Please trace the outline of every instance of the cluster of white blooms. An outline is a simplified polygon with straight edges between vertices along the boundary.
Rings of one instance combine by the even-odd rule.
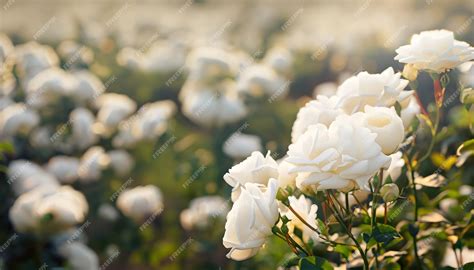
[[[189,118],[200,125],[211,126],[219,126],[240,120],[249,113],[244,101],[244,97],[249,96],[257,97],[264,96],[270,101],[284,97],[288,90],[289,83],[288,78],[292,63],[292,59],[289,52],[280,48],[275,48],[269,51],[261,63],[255,63],[255,59],[241,52],[235,52],[214,47],[201,47],[193,50],[189,55],[186,64],[189,74],[180,94],[180,98],[183,104],[183,113]]]
[[[85,68],[94,61],[93,53],[89,48],[73,41],[62,42],[56,50],[65,64],[60,67],[59,57],[51,47],[32,42],[15,47],[7,36],[0,34],[0,138],[15,145],[15,153],[8,167],[6,180],[17,197],[9,212],[9,217],[16,231],[55,239],[85,222],[88,214],[88,204],[85,197],[79,190],[85,185],[91,185],[102,178],[105,170],[122,179],[130,176],[135,164],[133,157],[123,148],[142,140],[154,140],[166,132],[168,120],[174,114],[176,107],[173,101],[158,101],[146,104],[137,110],[137,104],[127,96],[115,93],[105,93],[106,88],[99,78]],[[162,194],[157,187],[147,186],[125,191],[118,196],[117,206],[125,215],[134,219],[144,218],[146,214],[155,214],[163,208]],[[74,269],[98,269],[98,256],[81,242],[72,241],[65,244],[59,241],[58,250]],[[22,151],[40,153],[34,162],[14,157],[22,156]],[[119,217],[113,206],[109,205],[108,216]],[[105,144],[97,145],[103,140],[108,140],[111,144]],[[13,75],[15,70],[19,84]],[[67,185],[74,185],[78,191]]]
[[[213,219],[220,219],[226,216],[229,210],[228,203],[225,199],[219,196],[204,196],[193,199],[190,203],[189,207],[181,212],[180,216],[180,220],[181,224],[184,228],[188,230],[195,229],[200,229],[207,228],[211,223]]]
[[[186,59],[185,58],[188,48],[180,42],[169,39],[170,40],[162,40],[154,42],[149,49],[143,48],[138,50],[128,47],[121,49],[116,58],[118,64],[133,70],[139,70],[152,73],[165,73],[178,72],[184,65]]]
[[[412,120],[421,111],[413,92],[404,90],[419,70],[440,73],[460,65],[474,58],[474,49],[466,43],[455,40],[452,32],[442,30],[425,32],[413,36],[411,44],[398,48],[396,59],[410,66],[404,70],[404,77],[410,80],[401,79],[402,74],[389,68],[378,74],[362,72],[348,78],[338,87],[332,84],[328,86],[329,90],[321,90],[324,94],[309,102],[299,111],[291,133],[292,141],[285,158],[278,163],[268,153],[265,157],[259,152],[253,152],[249,157],[233,167],[224,175],[224,179],[232,188],[232,200],[234,204],[227,217],[223,242],[225,247],[232,248],[227,257],[237,260],[243,260],[255,255],[271,234],[273,226],[286,226],[290,235],[298,239],[294,234],[295,227],[302,232],[301,241],[318,240],[318,235],[312,228],[317,228],[316,219],[317,206],[303,195],[298,198],[291,196],[287,197],[289,206],[277,204],[276,189],[297,188],[304,192],[334,189],[345,192],[362,192],[361,196],[368,196],[369,180],[381,170],[386,170],[385,177],[390,176],[394,181],[398,178],[405,163],[400,152],[396,152],[405,137],[405,129],[409,128]],[[247,93],[265,93],[270,86],[274,75],[265,68],[256,65],[250,80],[246,75],[240,85],[246,85]],[[397,198],[399,193],[398,186],[394,184],[387,184],[380,190],[385,201],[392,201]],[[281,221],[277,224],[279,213],[286,218],[285,224]],[[283,59],[269,61],[283,66]],[[399,115],[396,110],[397,105],[400,109]]]

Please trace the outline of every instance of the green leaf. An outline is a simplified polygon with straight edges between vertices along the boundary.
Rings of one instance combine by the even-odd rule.
[[[312,256],[310,257],[305,257],[300,259],[299,264],[300,270],[332,270],[333,268],[331,264],[325,259],[321,257]]]
[[[474,262],[469,262],[471,263],[467,263],[463,265],[463,270],[473,270],[474,268]]]
[[[340,254],[347,260],[352,251],[350,247],[349,246],[341,245],[337,245],[334,249],[334,251]]]
[[[326,236],[328,235],[328,229],[324,222],[322,220],[318,219],[316,219],[317,224],[318,222],[318,227],[321,233]]]
[[[382,224],[378,224],[372,233],[372,237],[379,243],[384,243],[382,244],[387,245],[390,241],[401,236],[399,234],[394,227],[388,225]]]

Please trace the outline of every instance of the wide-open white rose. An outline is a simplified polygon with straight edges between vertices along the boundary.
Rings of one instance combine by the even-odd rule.
[[[289,202],[291,207],[298,213],[298,217],[290,210],[285,207],[279,211],[290,220],[287,224],[290,234],[294,236],[294,230],[296,228],[302,231],[302,239],[301,239],[304,243],[308,243],[310,239],[314,240],[318,240],[318,234],[310,228],[299,218],[300,217],[310,225],[314,228],[317,228],[316,220],[318,207],[303,195],[300,195],[299,198],[292,196],[288,197]]]
[[[337,118],[328,128],[324,125],[320,124],[310,126],[306,132],[294,143],[289,146],[288,156],[287,161],[295,165],[295,167],[289,171],[299,173],[296,181],[298,187],[304,188],[309,186],[317,190],[334,189],[360,188],[364,189],[368,189],[368,180],[382,168],[389,166],[390,158],[383,153],[380,146],[375,141],[377,135],[355,121],[351,121],[348,116],[343,115]]]
[[[141,222],[146,219],[152,216],[160,214],[163,210],[164,205],[163,202],[163,197],[162,193],[158,187],[151,185],[145,186],[139,186],[132,189],[126,190],[121,193],[117,199],[117,207],[121,210],[124,215],[133,219],[138,222]]]
[[[404,139],[405,134],[402,119],[397,114],[394,107],[389,108],[383,107],[377,107],[365,106],[364,113],[359,112],[351,116],[350,119],[359,119],[362,125],[368,128],[373,132],[377,134],[376,141],[382,148],[382,152],[388,155],[394,153],[400,144]]]
[[[257,151],[261,151],[262,149],[261,140],[259,136],[239,133],[235,133],[229,137],[225,142],[223,146],[223,152],[227,155],[235,159],[242,159],[249,156],[252,152]]]
[[[337,94],[341,99],[341,106],[347,114],[351,114],[358,111],[362,111],[365,105],[388,107],[393,106],[397,100],[401,102],[413,94],[413,91],[403,91],[410,81],[401,79],[401,73],[395,73],[393,68],[389,67],[381,73],[373,74],[366,72],[361,72],[356,75],[351,77],[346,80],[338,87]]]
[[[287,187],[295,187],[296,185],[296,181],[297,173],[290,173],[290,171],[294,166],[294,165],[286,161],[286,159],[280,159],[278,165],[278,181],[279,187],[284,189]]]
[[[323,96],[318,96],[316,100],[309,101],[306,105],[299,110],[297,117],[293,125],[291,135],[293,143],[305,132],[310,125],[318,124],[322,124],[328,126],[335,120],[337,116],[344,114],[343,110],[339,108],[340,106],[340,98],[336,96],[329,97]]]
[[[396,51],[398,55],[394,58],[402,63],[412,64],[414,68],[431,72],[441,73],[446,70],[451,69],[463,63],[474,59],[474,48],[467,43],[455,39],[453,32],[445,30],[433,30],[431,31],[424,31],[418,34],[412,36],[410,44],[399,47]]]
[[[224,179],[229,185],[233,187],[232,194],[232,201],[235,201],[240,195],[242,187],[247,183],[256,183],[266,185],[271,178],[278,178],[278,165],[276,161],[272,158],[269,151],[266,156],[263,156],[262,153],[255,151],[246,159],[238,164],[234,166],[224,175]]]
[[[225,227],[225,233],[223,239],[223,243],[226,248],[232,248],[227,255],[227,257],[237,261],[245,260],[255,255],[258,251],[265,243],[268,237],[272,235],[272,228],[278,220],[278,206],[276,198],[276,194],[278,189],[278,184],[276,179],[271,179],[268,183],[267,187],[263,185],[254,183],[246,183],[240,196],[235,202],[227,216],[227,221]]]

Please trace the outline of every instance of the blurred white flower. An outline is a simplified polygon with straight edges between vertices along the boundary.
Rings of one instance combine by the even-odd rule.
[[[459,66],[459,70],[462,72],[460,76],[460,79],[462,83],[466,86],[470,87],[474,87],[474,61],[470,61],[472,62],[467,62]]]
[[[40,120],[38,114],[34,111],[28,108],[22,103],[15,103],[4,108],[0,113],[0,135],[5,136],[11,136],[21,134],[27,134],[35,127],[39,124]]]
[[[152,47],[143,55],[143,60],[142,68],[147,71],[152,72],[168,73],[176,71],[182,67],[183,67],[186,60],[187,51],[185,47],[181,45],[174,42],[166,41],[160,41],[154,43]]]
[[[336,96],[329,97],[323,96],[318,96],[316,100],[309,101],[306,105],[299,110],[297,117],[293,125],[291,135],[293,144],[306,130],[310,126],[316,124],[322,124],[328,126],[340,115],[344,114],[344,111],[339,108],[340,98]]]
[[[219,196],[202,196],[204,197],[199,197],[192,200],[189,207],[181,212],[180,216],[180,220],[181,224],[186,230],[190,230],[196,228],[201,229],[206,228],[209,226],[213,219],[224,218],[227,214],[229,210],[228,202]]]
[[[72,130],[71,143],[75,145],[78,149],[82,150],[87,148],[94,144],[98,141],[98,136],[94,130],[94,126],[95,118],[91,111],[87,110],[89,109],[79,107],[73,110],[70,114],[69,119],[72,126]]]
[[[399,151],[394,153],[390,155],[391,161],[390,165],[388,169],[384,171],[384,181],[389,175],[393,181],[396,181],[400,176],[405,163],[404,159],[402,157],[402,152]]]
[[[288,76],[292,69],[293,59],[291,54],[289,51],[282,47],[274,47],[267,52],[263,60],[263,64],[264,63],[272,68],[279,74],[283,76]]]
[[[374,139],[381,147],[383,153],[388,155],[394,153],[397,149],[399,145],[403,142],[405,134],[402,119],[397,114],[394,107],[389,108],[383,107],[373,107],[366,105],[364,109],[364,113],[360,112],[351,116],[351,119],[361,121],[361,124],[369,129],[378,136]]]
[[[300,217],[310,225],[314,228],[318,227],[316,223],[317,213],[318,208],[317,205],[313,204],[310,199],[306,198],[304,195],[300,195],[299,199],[293,196],[289,196],[288,199],[291,207],[298,213],[299,217],[294,214],[291,210],[286,207],[280,210],[281,214],[285,216],[290,220],[287,224],[289,231],[290,235],[294,236],[291,238],[297,238],[294,232],[295,228],[299,229],[302,233],[302,241],[307,244],[310,239],[314,241],[319,238],[317,233],[310,228],[305,224],[303,222]]]
[[[143,57],[134,49],[132,48],[126,47],[122,49],[121,49],[117,55],[116,58],[117,63],[121,66],[124,66],[130,69],[141,69],[143,64],[142,61],[143,61]]]
[[[137,143],[139,139],[136,135],[132,128],[132,125],[128,124],[121,124],[123,125],[119,125],[118,132],[114,137],[112,141],[112,145],[117,148],[131,148]],[[129,123],[134,123],[132,122],[136,120],[130,120],[131,121],[133,121]],[[129,121],[128,119],[124,121]]]
[[[36,128],[30,133],[29,140],[32,146],[36,148],[48,148],[52,146],[52,142],[51,140],[53,133],[51,128],[46,126],[42,126]]]
[[[272,236],[272,229],[279,217],[276,196],[278,188],[278,184],[276,179],[270,179],[267,186],[255,183],[246,183],[239,198],[235,202],[227,216],[223,241],[223,245],[227,248],[232,248],[227,255],[228,258],[238,261],[245,260],[255,255],[258,251],[265,243],[268,237]]]
[[[243,118],[247,114],[247,110],[242,100],[237,95],[235,91],[235,85],[231,82],[221,83],[222,89],[205,88],[205,90],[196,91],[185,96],[182,100],[183,104],[182,109],[184,115],[196,123],[206,126],[221,126],[225,124],[235,122]]]
[[[396,51],[398,55],[394,58],[402,63],[412,64],[415,69],[431,72],[440,73],[446,70],[451,69],[463,63],[474,59],[474,48],[469,45],[468,43],[456,40],[452,32],[445,30],[433,30],[431,31],[424,31],[418,34],[413,35],[411,39],[410,44],[399,47]]]
[[[98,216],[106,220],[110,221],[114,221],[118,219],[119,218],[119,214],[115,207],[110,204],[106,203],[102,204],[101,204],[97,212],[98,212]]]
[[[26,91],[27,97],[26,96],[27,104],[36,108],[40,108],[57,102],[62,97],[70,97],[79,86],[78,81],[70,74],[59,68],[51,68],[40,72],[29,81]]]
[[[247,183],[256,183],[266,185],[271,178],[278,178],[278,165],[276,161],[272,158],[269,151],[266,156],[263,156],[262,153],[255,151],[247,158],[238,164],[232,167],[223,177],[227,184],[233,187],[232,194],[232,201],[236,201],[240,195],[242,187]]]
[[[71,243],[67,242],[58,248],[59,252],[63,257],[67,259],[68,265],[74,270],[96,270],[100,269],[99,260],[98,255],[91,249],[82,243],[76,241]]]
[[[326,82],[324,83],[319,84],[314,88],[313,92],[313,96],[316,98],[320,95],[328,97],[331,97],[337,94],[338,85],[336,83],[332,82]]]
[[[2,68],[0,66],[0,97],[5,96],[9,96],[15,90],[16,84],[16,80],[13,74],[9,71],[1,71]]]
[[[341,107],[349,114],[363,110],[365,105],[388,107],[393,106],[397,101],[401,102],[413,94],[413,91],[403,91],[410,81],[401,79],[401,73],[395,73],[393,68],[389,67],[381,73],[375,74],[370,74],[367,72],[361,72],[354,76],[353,76],[346,80],[338,87],[337,94],[341,99]]]
[[[411,97],[401,102],[400,104],[402,108],[400,116],[403,122],[405,129],[407,129],[410,125],[415,116],[420,113],[420,107],[417,101],[415,96],[411,96]]]
[[[237,160],[242,159],[248,156],[255,151],[262,151],[261,138],[255,135],[249,135],[240,133],[235,133],[230,136],[224,143],[223,148],[223,152],[227,155]]]
[[[48,172],[52,174],[63,184],[70,184],[77,180],[78,178],[79,159],[74,157],[62,156],[55,156],[48,161],[46,168]]]
[[[453,248],[446,247],[445,249],[445,253],[443,257],[443,261],[441,262],[441,266],[446,267],[444,266],[451,267],[457,270],[458,266],[459,256],[462,256],[464,265],[465,269],[466,267],[465,266],[473,262],[474,262],[474,250],[467,247],[463,247],[461,250],[457,250],[456,253],[451,249]]]
[[[310,126],[306,132],[294,143],[289,146],[288,156],[287,161],[295,165],[289,172],[298,172],[297,182],[297,186],[301,188],[309,186],[316,190],[333,189],[350,189],[355,188],[368,189],[368,180],[382,168],[388,168],[390,160],[388,156],[384,155],[380,147],[375,140],[377,135],[349,118],[350,117],[344,115],[337,118],[329,127],[319,124]]]
[[[151,103],[147,103],[140,108],[136,115],[131,116],[130,118],[133,118],[131,122],[127,122],[130,120],[126,120],[120,124],[131,125],[132,130],[136,137],[142,139],[153,140],[157,138],[161,135],[167,130],[168,124],[168,120],[174,113],[176,109],[175,103],[169,100],[159,101]]]
[[[122,212],[126,216],[138,222],[143,221],[151,216],[159,215],[163,210],[164,205],[163,202],[163,197],[162,193],[158,187],[151,185],[146,186],[140,186],[130,189],[123,191],[119,196],[117,200],[117,206]]]
[[[117,175],[121,176],[125,176],[129,174],[133,168],[135,163],[135,162],[133,158],[127,151],[123,150],[112,150],[106,153],[109,156],[110,160],[110,165]]]
[[[58,66],[59,61],[58,57],[55,52],[51,47],[45,45],[41,45],[36,42],[31,42],[24,44],[20,45],[15,48],[15,59],[20,77],[26,82],[40,72],[49,68]]]
[[[285,96],[289,89],[288,87],[289,83],[282,77],[276,73],[273,69],[268,66],[260,64],[256,64],[249,67],[244,70],[240,75],[237,81],[237,91],[240,93],[245,93],[251,96],[257,97],[262,96],[266,96],[278,98]]]
[[[72,74],[78,82],[77,90],[76,88],[72,93],[72,95],[78,102],[83,103],[88,102],[93,100],[99,96],[105,91],[105,87],[98,77],[86,70],[79,70],[81,71],[76,71]]]
[[[17,232],[43,232],[56,233],[70,228],[84,221],[88,211],[88,204],[83,194],[68,186],[63,186],[55,189],[38,188],[23,194],[16,200],[9,213],[9,216]]]
[[[125,119],[130,115],[136,110],[136,103],[132,99],[125,95],[113,93],[108,93],[100,96],[96,99],[95,104],[99,110],[97,116],[98,122],[102,124],[107,129],[115,129],[120,122]]]
[[[84,153],[80,159],[80,162],[78,170],[79,179],[84,182],[96,181],[100,179],[102,175],[102,171],[110,164],[110,157],[105,153],[104,149],[100,146],[93,146]]]
[[[237,57],[231,53],[216,47],[201,47],[190,52],[186,61],[186,65],[189,70],[189,79],[210,82],[218,78],[233,76],[237,73],[239,63]]]
[[[2,111],[9,106],[15,103],[14,102],[10,97],[8,97],[4,96],[0,96],[0,110]]]
[[[27,160],[19,159],[20,160],[15,160],[10,163],[8,169],[8,178],[7,182],[12,185],[12,188],[15,194],[18,196],[31,190],[41,187],[45,189],[54,189],[59,186],[57,179],[51,174],[46,171],[40,166],[32,162]]]
[[[13,44],[9,38],[9,37],[1,33],[0,34],[0,74],[2,74],[8,70],[10,69],[11,64],[13,64],[11,60],[14,60],[10,57],[14,51],[14,47]]]
[[[84,66],[92,63],[94,59],[94,54],[92,50],[88,47],[82,44],[77,43],[76,41],[70,40],[63,40],[56,49],[60,57],[64,60],[65,64],[63,66],[64,69],[78,68],[79,69]]]

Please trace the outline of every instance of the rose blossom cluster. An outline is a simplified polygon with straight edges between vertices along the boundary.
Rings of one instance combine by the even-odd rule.
[[[455,40],[452,32],[442,30],[424,32],[413,36],[411,44],[398,48],[396,59],[409,65],[409,70],[404,70],[403,76],[410,80],[402,79],[402,73],[394,71],[391,67],[378,74],[361,72],[347,79],[337,87],[334,95],[320,95],[300,109],[292,128],[292,142],[288,149],[287,156],[277,163],[269,153],[265,157],[259,152],[254,152],[247,158],[233,167],[224,175],[224,179],[232,188],[232,199],[234,203],[227,217],[223,242],[225,247],[231,249],[227,256],[235,260],[243,260],[254,256],[264,245],[274,226],[281,226],[283,216],[290,236],[294,236],[294,229],[298,228],[302,233],[300,241],[318,240],[318,235],[310,227],[317,228],[316,219],[317,206],[302,195],[298,198],[291,196],[287,198],[288,206],[277,200],[278,188],[296,187],[303,192],[314,192],[331,189],[343,192],[365,191],[369,190],[369,181],[382,169],[395,180],[399,175],[404,163],[398,148],[405,138],[405,132],[420,109],[413,90],[405,90],[419,69],[438,73],[446,71],[474,58],[474,49],[466,43]],[[392,184],[383,187],[381,191],[384,200],[391,201],[398,197],[398,187]]]
[[[85,68],[94,61],[90,48],[71,41],[61,43],[56,51],[51,47],[34,42],[14,46],[7,36],[0,34],[0,119],[0,139],[15,146],[15,152],[7,170],[7,181],[16,197],[13,205],[9,210],[9,217],[15,230],[35,237],[55,240],[71,234],[77,227],[86,222],[90,210],[86,198],[80,190],[85,187],[97,184],[103,177],[105,172],[123,180],[125,185],[111,197],[120,211],[129,218],[141,222],[153,215],[159,215],[163,208],[163,197],[158,187],[150,186],[128,188],[134,182],[131,177],[136,161],[126,149],[142,141],[155,140],[168,130],[168,121],[176,110],[175,103],[169,100],[150,102],[138,107],[135,101],[125,95],[114,93],[106,93],[107,88],[98,77]],[[98,256],[78,240],[65,244],[59,241],[56,246],[61,254],[74,266],[82,264],[88,269],[98,269]],[[15,158],[26,153],[33,153],[31,160]],[[107,84],[113,84],[113,76]],[[77,54],[78,47],[82,53]],[[18,81],[13,75],[18,75]]]

